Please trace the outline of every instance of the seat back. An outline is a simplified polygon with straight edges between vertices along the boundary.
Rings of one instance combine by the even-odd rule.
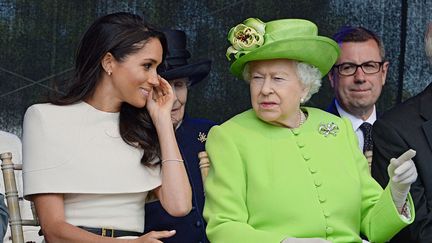
[[[1,167],[3,175],[5,191],[6,200],[9,213],[9,225],[11,230],[13,243],[24,243],[23,229],[22,225],[35,226],[40,226],[37,218],[35,209],[32,203],[31,207],[34,219],[30,219],[22,220],[19,203],[19,197],[16,180],[15,174],[15,170],[22,170],[22,164],[14,164],[12,161],[12,153],[7,152],[0,154],[0,158],[2,162]]]
[[[373,153],[373,151],[366,151],[365,150],[364,155],[366,158],[368,162],[369,170],[369,172],[371,172],[371,168]]]
[[[206,151],[202,151],[198,153],[198,157],[200,161],[199,164],[200,169],[201,171],[202,179],[203,183],[204,183],[209,171],[211,162]]]

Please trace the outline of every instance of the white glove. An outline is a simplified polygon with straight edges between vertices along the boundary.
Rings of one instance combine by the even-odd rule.
[[[410,189],[411,184],[416,181],[417,177],[417,171],[414,163],[412,159],[416,154],[416,150],[409,149],[398,158],[392,158],[388,167],[388,172],[390,179],[389,183],[392,195],[393,200],[397,208],[400,212],[404,205],[406,201],[407,196]]]
[[[286,238],[280,243],[330,243],[332,242],[323,239],[317,238]]]

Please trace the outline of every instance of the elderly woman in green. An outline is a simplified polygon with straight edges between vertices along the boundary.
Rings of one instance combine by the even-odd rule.
[[[357,140],[348,120],[340,118],[314,108],[300,106],[319,90],[321,78],[331,69],[339,54],[338,44],[328,38],[317,35],[317,27],[309,21],[297,19],[283,19],[264,23],[257,19],[248,19],[230,30],[229,38],[232,45],[227,52],[228,58],[234,56],[231,72],[238,77],[244,78],[250,85],[252,108],[211,129],[206,146],[212,165],[206,181],[206,199],[204,215],[208,222],[207,231],[209,240],[214,243],[251,243],[350,242],[362,242],[361,233],[372,242],[385,242],[406,225],[412,222],[414,217],[413,203],[408,193],[411,183],[417,179],[417,171],[411,159],[416,151],[410,150],[391,162],[388,170],[391,180],[384,191],[369,175],[367,162],[357,145]]]

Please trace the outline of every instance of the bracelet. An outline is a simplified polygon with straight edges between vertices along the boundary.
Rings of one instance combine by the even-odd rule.
[[[171,162],[169,161],[173,162],[177,162],[182,163],[185,161],[181,159],[165,159],[161,161],[162,164],[166,162]]]

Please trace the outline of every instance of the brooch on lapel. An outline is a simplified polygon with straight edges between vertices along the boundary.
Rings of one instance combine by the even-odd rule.
[[[337,125],[333,122],[331,122],[326,124],[321,122],[318,128],[319,133],[325,136],[326,137],[330,134],[334,136],[336,136],[339,131],[339,129]]]
[[[200,131],[197,139],[202,143],[204,143],[207,139],[207,135],[205,133],[201,132]]]

